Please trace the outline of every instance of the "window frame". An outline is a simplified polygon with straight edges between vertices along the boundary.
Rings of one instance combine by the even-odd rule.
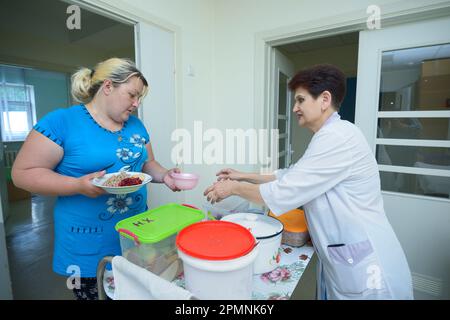
[[[415,139],[379,138],[376,133],[375,140],[375,150],[380,145],[402,146],[427,147],[437,147],[450,148],[450,139],[445,140]],[[374,122],[378,125],[379,119],[398,118],[450,118],[450,111],[442,110],[434,110],[432,111],[377,111],[377,115]],[[408,174],[423,175],[450,177],[450,170],[445,170],[426,168],[421,168],[402,166],[378,164],[379,170],[385,172],[404,173]],[[376,163],[379,163],[378,158]]]
[[[0,81],[0,86],[5,87],[25,87],[30,100],[31,101],[21,101],[7,100],[7,103],[24,103],[27,110],[27,120],[30,130],[24,134],[20,133],[15,135],[13,134],[5,135],[6,128],[3,128],[2,124],[2,143],[13,142],[23,142],[26,138],[29,133],[37,122],[36,111],[36,104],[35,99],[34,86],[29,84],[18,84],[5,82],[1,83]],[[3,108],[0,107],[0,112],[4,112]],[[12,139],[7,139],[8,136],[12,136]],[[4,97],[0,97],[2,99]]]

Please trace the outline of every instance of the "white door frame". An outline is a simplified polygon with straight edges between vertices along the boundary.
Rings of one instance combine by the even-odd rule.
[[[280,79],[280,72],[287,76],[289,81],[293,76],[295,72],[294,66],[288,58],[276,48],[272,47],[271,54],[271,67],[272,73],[270,87],[270,93],[272,97],[270,100],[270,109],[272,110],[269,115],[269,121],[273,126],[274,128],[278,128],[278,122],[280,114],[279,109],[279,97],[280,93],[279,89]],[[292,94],[288,94],[286,101],[286,109],[285,113],[286,121],[286,132],[283,134],[279,132],[278,137],[277,146],[278,154],[276,158],[277,162],[275,164],[276,169],[280,168],[280,164],[284,168],[290,166],[292,161],[292,143],[291,139],[292,135],[291,128],[291,118],[292,98]],[[285,155],[286,162],[282,164],[279,163],[279,158],[284,155]],[[285,145],[283,148],[279,143],[280,139],[285,139]]]
[[[271,71],[272,47],[287,44],[335,35],[361,31],[367,29],[367,20],[370,16],[361,16],[361,11],[327,18],[291,26],[263,32],[256,34],[255,39],[255,69],[254,76],[255,80],[254,91],[254,100],[255,110],[261,110],[262,106],[262,112],[255,112],[254,117],[254,128],[259,129],[273,129],[273,123],[271,119]],[[439,3],[406,10],[399,4],[385,5],[381,14],[381,28],[405,23],[413,21],[418,21],[442,17],[450,15],[450,3]],[[254,170],[259,171],[261,168],[256,164]],[[274,154],[270,162],[275,163]]]
[[[175,94],[176,90],[175,81],[174,39],[173,33],[161,29],[153,25],[149,25],[144,23],[140,23],[135,26],[137,45],[137,61],[140,69],[146,77],[150,87],[151,94],[144,100],[143,105],[139,108],[140,112],[140,117],[150,134],[151,142],[157,161],[163,166],[167,168],[176,166],[171,157],[171,146],[173,142],[171,136],[178,126]],[[159,184],[150,184],[147,201],[150,209],[171,202],[179,202],[183,203],[186,195],[183,193],[174,193],[163,185]]]

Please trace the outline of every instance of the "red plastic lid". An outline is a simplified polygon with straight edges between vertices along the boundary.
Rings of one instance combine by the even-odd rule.
[[[238,224],[226,221],[204,221],[195,223],[181,230],[177,236],[176,241],[177,247],[184,253],[192,257],[207,260],[228,260],[238,258],[247,254],[255,247],[255,239],[249,230]]]

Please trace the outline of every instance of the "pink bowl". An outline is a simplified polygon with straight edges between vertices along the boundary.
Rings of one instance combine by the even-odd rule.
[[[175,185],[178,189],[183,190],[189,190],[194,188],[198,183],[199,177],[197,174],[185,173],[177,173],[171,172],[171,176],[174,180]]]

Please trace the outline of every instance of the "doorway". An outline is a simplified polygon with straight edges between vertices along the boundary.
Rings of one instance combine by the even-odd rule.
[[[358,60],[358,31],[343,34],[281,45],[272,47],[274,59],[273,67],[274,71],[273,77],[274,87],[274,127],[279,130],[279,141],[278,168],[284,168],[298,161],[304,153],[312,137],[312,133],[308,129],[299,127],[294,117],[291,117],[293,105],[293,98],[287,87],[287,83],[296,72],[304,68],[317,64],[326,63],[335,65],[343,71],[347,78],[347,92],[339,112],[342,119],[355,123],[355,104]]]
[[[66,108],[73,104],[70,94],[70,75],[81,66],[94,67],[97,62],[115,56],[135,60],[135,34],[133,22],[128,24],[81,8],[80,29],[69,29],[66,23],[69,16],[67,9],[71,4],[57,0],[42,0],[32,1],[4,1],[0,15],[0,33],[2,40],[0,51],[0,63],[6,71],[3,83],[13,86],[20,80],[22,88],[33,88],[33,101],[19,101],[22,105],[27,102],[34,105],[35,116],[32,125],[47,113],[57,108]],[[2,167],[2,182],[3,218],[5,229],[13,298],[18,299],[73,299],[73,294],[66,286],[65,278],[54,274],[52,270],[53,230],[53,208],[54,198],[35,195],[14,187],[9,174],[15,155],[23,142],[23,136],[10,139],[3,138],[1,144],[4,161]]]

